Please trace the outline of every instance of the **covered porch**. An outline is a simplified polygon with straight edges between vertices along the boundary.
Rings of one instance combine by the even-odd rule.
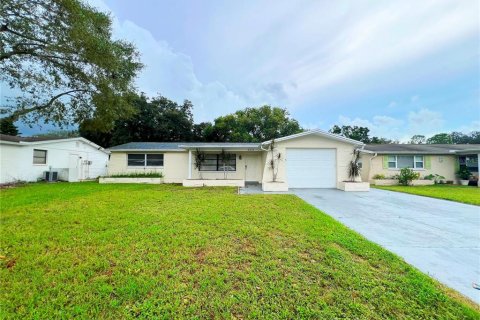
[[[190,187],[213,186],[229,186],[244,187],[247,182],[258,183],[262,181],[265,160],[263,156],[263,151],[258,143],[234,143],[202,144],[194,143],[181,145],[180,147],[188,150],[188,178],[183,180],[183,186]]]
[[[480,164],[479,160],[480,158],[480,149],[478,148],[469,149],[460,151],[454,151],[458,158],[457,159],[458,168],[465,167],[472,175],[470,179],[470,185],[475,184],[480,187],[480,178],[479,180]]]

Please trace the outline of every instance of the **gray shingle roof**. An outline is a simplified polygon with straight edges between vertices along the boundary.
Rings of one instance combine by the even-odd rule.
[[[108,149],[111,151],[138,150],[150,150],[167,151],[184,150],[188,148],[204,148],[208,147],[215,148],[260,148],[260,143],[220,143],[190,142],[131,142],[125,144],[114,146]]]
[[[371,145],[366,145],[364,149],[370,151],[378,153],[386,153],[413,154],[417,153],[428,154],[453,154],[449,151],[454,150],[462,151],[460,150],[472,150],[480,149],[480,144],[369,144]]]
[[[36,142],[43,141],[56,140],[60,140],[64,138],[52,137],[29,137],[13,136],[4,134],[0,134],[0,140],[2,141],[15,142]]]
[[[180,150],[179,146],[180,142],[132,142],[128,143],[115,146],[109,148],[109,150],[113,151],[118,150]]]

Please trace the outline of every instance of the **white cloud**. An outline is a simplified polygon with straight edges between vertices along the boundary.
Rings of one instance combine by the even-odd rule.
[[[403,137],[404,133],[404,122],[403,120],[383,115],[376,115],[370,120],[359,118],[351,118],[344,116],[339,116],[339,121],[340,125],[347,125],[368,127],[370,130],[370,136],[386,137],[388,138],[399,139]]]
[[[445,122],[441,113],[425,108],[423,108],[418,111],[410,111],[408,115],[409,127],[409,131],[417,134],[421,134],[428,135],[432,133],[437,133],[442,126]]]
[[[391,101],[387,106],[387,108],[392,109],[396,107],[397,106],[397,102],[395,101]]]
[[[259,105],[279,101],[285,102],[288,98],[284,85],[279,82],[270,82],[260,86],[252,86],[240,94],[235,92],[219,81],[203,82],[196,75],[191,57],[186,54],[176,51],[166,42],[155,39],[151,32],[128,20],[120,21],[112,12],[114,37],[124,39],[135,44],[141,55],[141,61],[145,66],[138,77],[136,83],[140,91],[144,92],[149,96],[161,94],[178,102],[188,99],[194,103],[194,114],[196,122],[211,120],[216,117],[248,106]],[[91,3],[102,10],[111,12],[107,5],[100,0],[91,1]]]
[[[407,142],[412,135],[419,134],[430,136],[439,132],[445,121],[444,120],[441,113],[430,110],[426,108],[423,108],[417,111],[411,111],[406,116],[406,120],[383,115],[378,115],[374,116],[370,119],[356,118],[351,118],[344,116],[340,116],[338,120],[341,125],[354,125],[368,127],[370,130],[370,136],[375,136],[384,137],[401,141],[402,142]],[[467,128],[462,128],[461,132],[468,132]],[[470,129],[474,127],[475,123],[469,126]]]
[[[301,7],[290,2],[271,3],[267,1],[252,4],[228,3],[213,13],[208,11],[208,23],[198,27],[203,31],[194,33],[189,55],[174,50],[167,42],[156,40],[151,32],[129,21],[118,22],[114,33],[136,43],[142,53],[142,59],[147,66],[138,81],[140,89],[149,93],[159,91],[174,99],[190,98],[198,109],[199,117],[209,117],[234,110],[240,107],[265,103],[284,105],[297,108],[310,98],[334,85],[367,76],[379,70],[387,70],[416,60],[471,36],[475,36],[478,31],[478,17],[474,5],[468,1],[443,0],[417,1],[332,3],[316,2],[304,3]],[[202,66],[211,73],[208,82],[201,81],[193,66],[191,54],[201,57]],[[198,23],[205,21],[193,14],[187,17]],[[104,10],[108,7],[100,0],[95,0]],[[267,18],[261,13],[269,11]]]
[[[480,131],[480,120],[474,120],[476,121],[472,121],[470,124],[461,126],[454,130],[452,131],[455,131],[465,133],[470,133],[474,131]]]

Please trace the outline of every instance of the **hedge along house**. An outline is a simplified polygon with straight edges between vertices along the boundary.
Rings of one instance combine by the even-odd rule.
[[[264,190],[270,190],[285,191],[289,188],[337,188],[341,182],[348,179],[347,169],[355,149],[365,147],[361,142],[319,130],[309,131],[260,143],[173,143],[151,142],[134,142],[121,145],[110,148],[111,153],[108,170],[109,175],[130,173],[153,172],[163,172],[165,183],[181,183],[185,186],[203,186],[207,185],[216,186],[243,186],[248,182],[261,183]]]
[[[476,144],[434,144],[430,145],[426,144],[380,144],[376,145],[366,145],[362,154],[362,171],[361,175],[363,181],[371,181],[377,175],[382,175],[388,178],[397,175],[402,168],[410,168],[419,173],[422,178],[431,174],[437,174],[444,177],[446,181],[457,183],[456,171],[463,165],[472,173],[471,183],[478,183],[479,169],[480,145]]]

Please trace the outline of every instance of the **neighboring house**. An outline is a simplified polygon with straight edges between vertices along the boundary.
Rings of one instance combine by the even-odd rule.
[[[272,182],[274,170],[279,191],[291,188],[338,188],[340,183],[348,179],[347,170],[355,149],[362,149],[362,177],[364,181],[370,181],[373,175],[382,173],[388,176],[396,175],[401,167],[411,167],[425,175],[432,173],[443,175],[447,180],[456,181],[455,172],[459,162],[466,160],[472,171],[478,163],[477,151],[467,151],[480,149],[478,145],[372,145],[366,146],[361,142],[319,130],[313,130],[277,139],[274,142],[275,150],[273,155],[275,169],[271,169],[272,152],[268,151],[271,141],[260,143],[204,143],[160,142],[133,142],[112,147],[108,170],[109,175],[116,174],[150,172],[163,172],[165,183],[181,183],[186,186],[219,185],[242,185],[246,182],[256,182],[264,185]],[[195,160],[197,153],[204,154],[205,158],[198,169]],[[222,152],[230,155],[228,160],[222,159]]]
[[[46,171],[58,172],[59,179],[72,182],[89,179],[93,179],[106,174],[106,170],[109,156],[109,152],[97,145],[83,138],[73,138],[61,139],[26,137],[19,137],[0,134],[0,183],[8,183],[18,181],[36,181],[43,178]]]
[[[431,174],[437,174],[445,177],[447,181],[457,182],[456,173],[460,166],[466,166],[473,175],[472,180],[478,180],[480,145],[476,144],[376,144],[371,145],[366,145],[362,154],[362,180],[369,181],[378,174],[390,177],[398,174],[401,168],[412,168],[414,171],[419,172],[421,177]]]

